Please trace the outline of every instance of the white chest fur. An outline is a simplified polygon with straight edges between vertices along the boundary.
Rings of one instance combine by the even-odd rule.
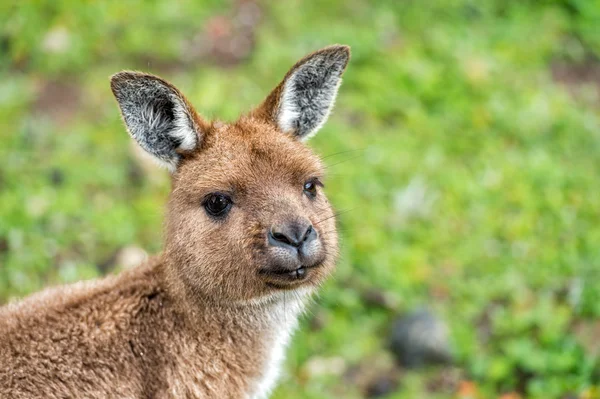
[[[254,389],[249,395],[249,399],[264,399],[268,398],[274,388],[281,373],[282,364],[285,357],[285,351],[288,345],[292,335],[298,323],[298,318],[304,309],[308,292],[296,292],[292,293],[286,293],[284,297],[273,306],[270,311],[269,317],[273,327],[271,338],[265,343],[268,349],[268,353],[264,368],[261,376],[254,385]]]

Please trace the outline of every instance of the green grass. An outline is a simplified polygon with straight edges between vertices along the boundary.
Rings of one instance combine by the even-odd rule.
[[[576,334],[579,326],[598,326],[600,314],[600,123],[597,92],[590,86],[573,95],[552,80],[552,62],[596,62],[600,54],[600,4],[597,0],[518,1],[496,0],[390,1],[264,2],[250,57],[224,67],[210,58],[189,58],[186,50],[217,14],[230,15],[233,4],[214,1],[160,2],[87,2],[45,1],[0,5],[0,249],[0,303],[25,295],[46,286],[99,276],[98,267],[118,249],[133,244],[153,253],[161,250],[162,207],[170,184],[165,170],[141,171],[108,88],[108,75],[122,69],[142,69],[161,74],[181,88],[203,115],[230,120],[259,102],[299,56],[333,42],[352,45],[353,55],[332,118],[310,145],[328,159],[327,193],[341,214],[342,256],[335,278],[327,284],[289,349],[286,374],[274,396],[278,398],[361,397],[360,387],[334,373],[312,373],[309,365],[317,359],[343,359],[346,369],[386,363],[386,336],[395,312],[364,301],[364,290],[382,290],[398,302],[398,312],[427,305],[449,323],[460,379],[474,382],[481,398],[517,391],[526,398],[557,398],[568,393],[595,395],[600,385],[600,363],[589,341]],[[443,370],[401,372],[399,389],[389,398],[464,398],[454,387],[433,390],[431,383]],[[66,98],[50,98],[49,103],[71,101],[62,120],[40,103],[41,90],[49,80],[76,86]]]

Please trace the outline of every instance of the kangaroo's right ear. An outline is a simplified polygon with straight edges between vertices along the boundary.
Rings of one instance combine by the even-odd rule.
[[[199,146],[206,128],[206,124],[198,115],[183,95],[171,84],[156,76],[137,72],[123,71],[111,76],[111,89],[118,102],[124,122],[131,137],[135,139],[143,149],[171,171],[175,170],[183,152],[193,150]]]

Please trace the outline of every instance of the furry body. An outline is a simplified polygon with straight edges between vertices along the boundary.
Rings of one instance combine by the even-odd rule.
[[[284,346],[295,325],[303,300],[290,295],[284,315],[279,301],[270,301],[250,307],[236,307],[206,306],[191,314],[180,309],[175,294],[170,291],[162,273],[163,265],[159,258],[135,269],[94,282],[87,282],[48,290],[0,310],[0,398],[13,398],[259,398],[266,397],[277,377]]]
[[[330,112],[350,54],[346,46],[330,46],[300,60],[259,107],[230,124],[203,120],[179,90],[159,77],[137,72],[119,72],[112,77],[111,86],[129,134],[142,148],[172,172],[172,187],[167,205],[164,252],[140,267],[101,280],[51,289],[0,309],[0,398],[131,398],[266,398],[279,377],[284,351],[306,299],[334,270],[338,247],[334,213],[322,190],[324,170],[318,157],[301,142],[321,128]]]

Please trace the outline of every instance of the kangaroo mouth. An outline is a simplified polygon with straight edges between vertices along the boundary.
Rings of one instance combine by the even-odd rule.
[[[288,288],[299,285],[307,281],[312,273],[312,269],[319,266],[318,264],[316,265],[301,265],[293,269],[277,267],[266,268],[259,270],[259,274],[269,286],[276,288]]]
[[[280,277],[294,279],[299,280],[305,278],[307,274],[308,267],[304,266],[301,266],[293,270],[277,268],[273,269],[262,269],[259,273],[263,275]]]

